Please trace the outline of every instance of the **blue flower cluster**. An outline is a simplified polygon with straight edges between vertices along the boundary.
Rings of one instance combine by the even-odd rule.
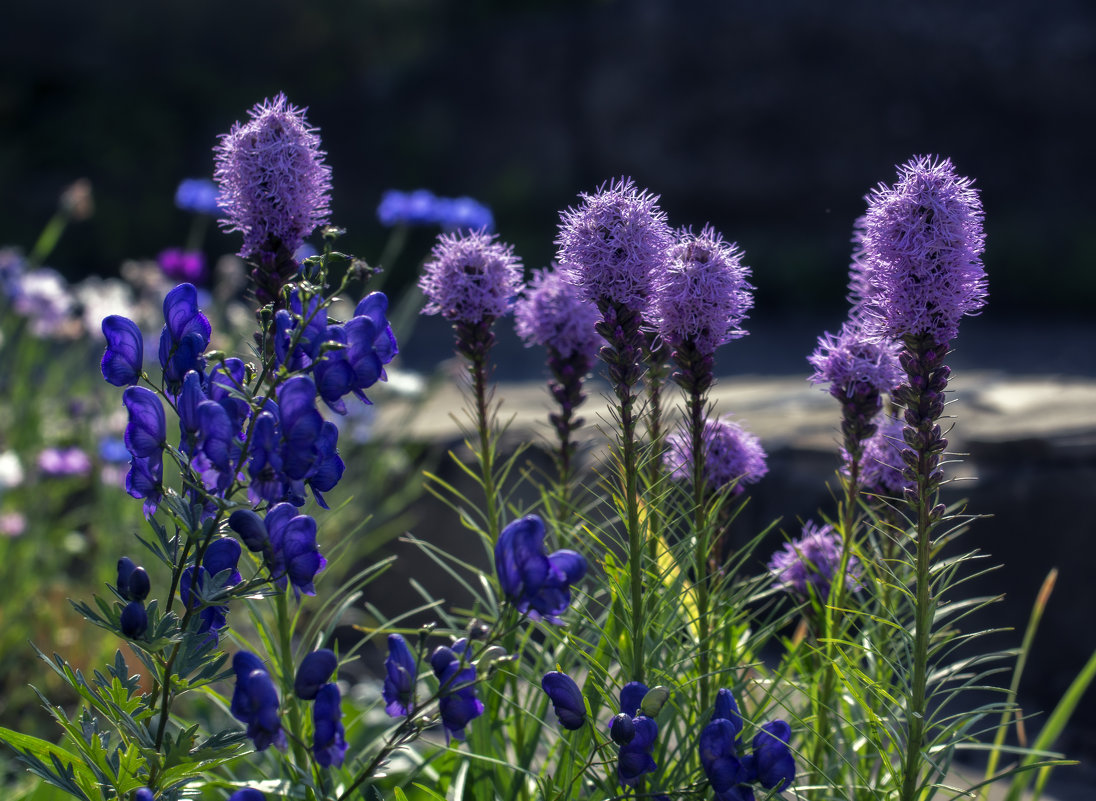
[[[468,640],[462,637],[450,646],[437,646],[428,659],[439,684],[438,697],[440,719],[448,738],[465,739],[465,727],[475,718],[483,714],[484,706],[476,693],[477,669],[470,661],[471,654]],[[415,687],[418,670],[414,655],[401,635],[392,633],[388,638],[389,654],[385,661],[386,676],[383,691],[387,714],[392,717],[410,716],[415,709]]]
[[[587,568],[586,560],[581,554],[569,549],[558,550],[549,555],[544,550],[545,527],[541,517],[530,515],[510,523],[502,532],[495,548],[495,567],[503,593],[519,611],[534,620],[542,619],[554,623],[560,623],[560,616],[570,604],[570,587],[585,576]]]
[[[299,514],[297,508],[289,503],[279,503],[268,510],[264,519],[252,510],[242,509],[234,511],[229,517],[229,525],[239,536],[249,550],[262,555],[264,563],[277,587],[284,590],[287,584],[291,584],[297,597],[301,594],[315,595],[314,576],[325,568],[327,561],[318,551],[316,522],[311,516]]]
[[[189,566],[182,573],[180,579],[180,599],[187,608],[200,610],[198,614],[200,621],[199,633],[210,632],[214,637],[226,623],[228,607],[223,605],[208,605],[203,607],[202,593],[215,594],[239,584],[242,578],[237,568],[241,550],[239,543],[232,538],[224,537],[213,540],[205,550],[200,567]]]
[[[377,209],[378,220],[386,227],[398,225],[439,225],[446,233],[461,230],[472,231],[482,230],[488,232],[494,231],[494,218],[489,208],[470,197],[446,198],[437,196],[425,188],[409,192],[386,190]]]
[[[357,304],[353,318],[342,324],[329,324],[327,311],[316,298],[307,303],[307,312],[298,293],[294,292],[291,297],[289,309],[281,309],[275,315],[274,352],[276,366],[285,365],[289,370],[311,372],[315,387],[321,399],[335,412],[345,415],[347,411],[343,398],[352,393],[367,405],[371,403],[362,391],[387,378],[384,368],[398,353],[397,342],[386,317],[388,298],[381,292],[371,293]]]
[[[718,693],[712,719],[700,734],[699,751],[702,767],[716,796],[716,801],[754,801],[755,796],[751,784],[757,783],[767,790],[781,791],[790,785],[795,776],[796,768],[789,746],[791,728],[785,721],[777,719],[763,725],[753,739],[753,754],[740,754],[742,746],[739,735],[745,727],[736,702],[730,690],[722,689]]]
[[[247,725],[246,736],[253,741],[256,750],[263,751],[272,744],[281,751],[286,748],[286,736],[282,728],[279,713],[280,702],[274,682],[262,661],[251,652],[241,651],[234,654],[233,663],[236,683],[230,706],[230,713],[239,721]]]

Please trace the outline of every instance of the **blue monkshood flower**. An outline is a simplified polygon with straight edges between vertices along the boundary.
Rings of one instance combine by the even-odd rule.
[[[274,683],[261,660],[250,652],[240,651],[234,655],[233,661],[236,683],[230,707],[231,714],[247,726],[247,735],[253,742],[256,750],[263,751],[272,744],[280,750],[286,748],[286,736],[282,729],[278,710],[280,703]]]
[[[789,724],[783,720],[777,719],[763,725],[753,740],[754,756],[758,782],[766,789],[781,791],[787,788],[794,779],[796,771],[795,762],[789,747],[791,732]]]
[[[242,578],[237,568],[241,550],[240,544],[231,538],[225,537],[213,540],[207,548],[203,556],[201,568],[197,572],[198,577],[195,581],[195,570],[193,566],[185,568],[180,578],[180,599],[188,608],[196,608],[202,603],[197,592],[205,588],[207,577],[213,577],[229,572],[222,588],[227,589],[241,582]],[[197,613],[202,622],[199,628],[199,633],[210,632],[215,634],[225,625],[228,606],[208,606]]]
[[[131,639],[139,639],[148,629],[148,617],[143,603],[139,601],[132,601],[124,607],[120,619],[122,634]]]
[[[712,720],[721,719],[728,720],[734,729],[736,738],[741,733],[744,723],[737,702],[729,689],[721,688],[717,693]]]
[[[635,734],[631,741],[620,748],[618,758],[618,776],[621,786],[635,786],[642,776],[657,769],[657,765],[651,754],[658,732],[658,726],[655,720],[647,716],[639,715],[634,718]]]
[[[638,715],[643,699],[649,691],[648,686],[642,682],[632,681],[623,686],[620,693],[620,711],[633,717]]]
[[[109,315],[103,319],[101,326],[106,342],[106,349],[101,361],[101,372],[108,383],[117,386],[137,385],[142,371],[144,348],[143,335],[136,323],[125,317],[117,315]]]
[[[327,308],[322,305],[322,298],[312,297],[305,308],[298,291],[293,291],[290,296],[289,307],[276,312],[273,338],[275,361],[278,366],[284,365],[291,371],[307,369],[318,359],[328,331],[328,319]]]
[[[166,425],[163,408],[157,396],[151,391],[142,387],[128,387],[123,394],[123,403],[127,409],[129,421],[124,434],[125,445],[132,455],[130,468],[126,478],[126,490],[134,498],[145,499],[144,512],[147,518],[154,513],[162,497],[163,464],[162,457],[166,436]]]
[[[621,712],[614,716],[610,723],[609,730],[610,738],[619,745],[626,745],[631,742],[635,735],[635,726],[633,716],[627,713]]]
[[[389,652],[385,662],[386,676],[383,687],[383,697],[386,703],[386,713],[392,717],[399,717],[411,714],[414,700],[414,690],[417,677],[417,666],[415,658],[403,637],[398,634],[390,634],[387,639]]]
[[[313,707],[314,736],[313,741],[313,754],[320,767],[341,766],[347,750],[344,727],[342,723],[341,695],[337,685],[333,683],[328,683],[318,690]]]
[[[315,595],[314,577],[326,567],[327,561],[318,551],[316,539],[316,522],[311,516],[299,514],[295,506],[289,503],[279,503],[269,510],[263,522],[269,535],[271,557],[267,565],[277,588],[284,590],[288,581],[292,586],[298,600],[301,594]]]
[[[197,411],[199,432],[196,451],[192,460],[192,465],[201,476],[207,489],[220,494],[225,492],[231,486],[235,473],[235,468],[239,460],[240,442],[237,436],[237,430],[223,406],[215,402],[206,400],[198,404]]]
[[[321,687],[328,683],[337,666],[337,657],[332,650],[324,648],[315,650],[304,657],[295,676],[294,689],[297,696],[304,700],[314,700]]]
[[[154,801],[154,795],[152,790],[147,787],[140,787],[135,793],[133,797],[134,801]]]
[[[266,795],[259,790],[252,788],[243,788],[230,795],[227,801],[266,801]]]
[[[330,211],[331,169],[325,163],[319,135],[305,117],[305,110],[291,105],[283,93],[267,100],[250,109],[248,122],[235,124],[215,148],[215,177],[220,187],[220,203],[224,216],[221,223],[227,230],[242,232],[244,240],[239,256],[247,258],[263,252],[274,253],[281,247],[291,253],[319,226],[327,223]]]
[[[567,674],[557,671],[552,671],[545,674],[542,679],[541,686],[552,702],[557,716],[561,725],[567,730],[576,730],[582,727],[585,722],[586,714],[585,704],[583,696],[575,681]]]
[[[738,732],[730,720],[723,718],[714,718],[702,731],[699,738],[699,750],[701,765],[714,791],[723,792],[735,785],[748,782],[750,778],[748,768],[739,757],[737,750],[736,739]]]
[[[545,525],[539,516],[531,515],[510,523],[501,533],[495,548],[496,570],[503,593],[521,613],[527,614],[534,620],[542,619],[554,623],[560,623],[559,617],[570,604],[570,587],[584,576],[587,568],[585,557],[575,551],[564,549],[547,555],[544,550]]]
[[[171,290],[164,299],[163,310],[166,323],[161,333],[158,354],[163,371],[165,384],[172,393],[177,393],[187,372],[194,369],[203,375],[205,363],[203,354],[209,343],[212,329],[207,318],[198,308],[197,290],[192,284],[183,283]]]
[[[468,664],[461,668],[461,655],[467,647],[466,641],[460,640],[451,648],[442,645],[435,649],[430,658],[432,668],[439,682],[439,710],[442,723],[447,735],[462,741],[465,737],[464,729],[471,720],[483,714],[484,706],[477,696],[475,685],[477,674],[476,668]]]
[[[181,181],[176,191],[175,198],[175,204],[179,209],[196,213],[216,216],[221,213],[219,202],[219,191],[217,185],[211,180],[203,178],[192,178]]]
[[[117,579],[116,588],[118,592],[126,601],[144,601],[150,591],[150,581],[147,573],[143,567],[137,566],[129,557],[121,557],[117,564]]]
[[[399,353],[397,343],[386,316],[388,301],[384,293],[374,292],[358,303],[353,318],[341,326],[329,326],[326,335],[328,342],[337,342],[345,347],[326,352],[313,369],[319,395],[332,410],[345,415],[347,410],[342,398],[351,392],[367,405],[372,403],[363,392],[379,380],[386,381],[387,377],[384,367]]]

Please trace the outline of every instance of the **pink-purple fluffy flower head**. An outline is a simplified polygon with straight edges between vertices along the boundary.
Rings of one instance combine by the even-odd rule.
[[[583,300],[578,288],[564,280],[556,270],[546,269],[536,273],[523,298],[515,304],[515,330],[528,347],[536,345],[553,349],[566,359],[578,353],[592,358],[603,341],[595,329],[599,316],[596,306]]]
[[[776,552],[768,564],[768,569],[774,580],[774,586],[788,590],[805,597],[812,594],[824,600],[828,595],[831,583],[840,568],[842,553],[842,541],[830,524],[820,526],[809,520],[803,527],[801,537],[784,545],[782,550]],[[846,586],[853,591],[859,589],[861,569],[856,556],[850,556],[846,568]]]
[[[592,194],[580,193],[581,204],[562,213],[560,231],[556,241],[560,268],[566,279],[582,289],[585,298],[598,304],[609,303],[644,311],[649,302],[653,278],[661,270],[674,239],[664,213],[657,203],[658,197],[636,187],[631,179],[622,178]]]
[[[931,335],[938,344],[949,342],[957,335],[960,318],[976,313],[984,306],[987,293],[986,277],[981,258],[984,248],[983,213],[980,199],[970,179],[958,176],[950,160],[919,156],[899,168],[899,181],[892,187],[881,185],[867,198],[869,205],[863,224],[861,257],[864,261],[859,314],[872,332],[895,339]]]
[[[751,270],[741,262],[742,254],[735,244],[724,241],[721,234],[708,225],[697,236],[690,231],[680,231],[677,242],[669,249],[666,267],[655,278],[655,311],[661,336],[673,347],[687,341],[693,343],[701,353],[712,354],[718,346],[747,334],[739,328],[753,304],[752,287],[748,282]]]
[[[707,420],[703,431],[705,480],[711,489],[718,490],[735,482],[733,493],[739,494],[744,490],[743,484],[755,483],[768,472],[767,457],[758,437],[745,430],[741,425],[726,419]],[[667,450],[663,460],[673,479],[685,481],[692,477],[693,459],[691,436],[683,427],[667,437]]]
[[[485,319],[501,317],[511,310],[517,295],[522,289],[522,266],[511,246],[498,241],[496,236],[482,231],[440,235],[418,284],[428,301],[422,313],[440,315],[455,322],[475,324]]]
[[[816,349],[807,359],[815,371],[808,379],[812,384],[827,384],[840,394],[851,394],[860,385],[865,385],[880,393],[889,393],[900,385],[904,377],[898,358],[899,346],[893,340],[868,337],[856,323],[845,323],[837,336],[827,332],[820,338]]]
[[[281,246],[293,253],[315,228],[326,223],[329,217],[329,197],[331,189],[331,169],[325,163],[318,133],[305,119],[305,110],[289,104],[283,93],[254,106],[249,113],[250,119],[243,123],[237,122],[214,149],[216,166],[215,177],[220,187],[219,201],[224,217],[220,223],[229,231],[240,231],[245,239],[239,256],[247,258],[261,252],[273,253]]]

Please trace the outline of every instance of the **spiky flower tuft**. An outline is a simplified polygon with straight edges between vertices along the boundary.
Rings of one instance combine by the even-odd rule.
[[[842,562],[842,540],[831,524],[820,526],[809,520],[803,527],[801,537],[784,545],[783,549],[774,553],[767,567],[774,580],[774,586],[786,589],[802,596],[809,596],[812,590],[816,597],[824,599],[828,596],[830,585]],[[857,558],[850,555],[846,569],[846,586],[853,591],[859,590],[861,569]]]
[[[958,176],[950,160],[921,156],[899,167],[899,180],[892,188],[881,184],[869,197],[862,236],[864,267],[860,291],[863,296],[858,313],[871,332],[894,339],[930,336],[939,345],[956,338],[961,317],[977,313],[984,306],[987,293],[986,277],[981,258],[984,248],[983,215],[980,199],[970,179]]]
[[[743,484],[755,483],[769,471],[766,462],[767,456],[756,436],[748,432],[739,424],[726,419],[706,420],[703,431],[705,479],[712,490],[718,490],[737,481],[733,491],[737,494],[744,490]],[[691,436],[687,430],[682,429],[667,437],[667,449],[664,460],[671,477],[677,480],[687,481],[691,479],[693,459]]]
[[[512,309],[516,297],[523,287],[521,261],[514,255],[512,246],[499,242],[496,236],[482,231],[440,235],[418,284],[428,299],[422,314],[439,314],[455,323],[473,324],[503,316]]]
[[[724,241],[721,234],[707,225],[698,236],[684,229],[678,233],[677,242],[670,248],[665,269],[655,277],[655,311],[658,327],[664,339],[674,348],[684,342],[692,342],[701,354],[712,354],[718,346],[748,333],[739,328],[753,304],[752,287],[748,282],[751,268],[741,263],[742,255],[735,244]]]
[[[220,223],[229,231],[240,231],[245,238],[239,256],[246,258],[262,253],[272,254],[282,249],[292,254],[314,229],[328,221],[332,171],[323,161],[325,154],[320,148],[320,137],[305,119],[305,110],[289,104],[284,93],[256,105],[249,113],[250,120],[236,123],[215,148],[215,177],[220,187],[219,203],[224,216]]]
[[[561,213],[560,231],[556,241],[560,268],[566,279],[582,289],[585,298],[602,306],[606,304],[617,305],[640,312],[647,308],[654,275],[661,271],[673,239],[665,214],[657,203],[658,197],[636,187],[631,178],[621,178],[591,194],[582,193],[579,206]]]
[[[886,415],[880,417],[876,432],[863,442],[863,453],[859,469],[861,488],[868,492],[894,497],[901,497],[906,489],[912,487],[913,483],[904,474],[905,466],[901,454],[907,447],[903,437],[903,420]],[[846,451],[843,455],[847,464],[849,460],[849,455]]]
[[[592,304],[583,301],[579,289],[563,279],[557,270],[547,269],[536,272],[526,291],[526,296],[515,304],[515,330],[528,347],[535,345],[555,349],[563,359],[577,354],[592,358],[603,341],[595,329],[599,316],[597,308]]]
[[[851,395],[859,385],[865,385],[877,393],[889,393],[900,385],[904,377],[898,358],[900,347],[892,340],[868,337],[858,325],[846,322],[837,336],[827,332],[819,339],[817,348],[807,360],[816,371],[807,379],[814,384],[829,384],[835,394]]]

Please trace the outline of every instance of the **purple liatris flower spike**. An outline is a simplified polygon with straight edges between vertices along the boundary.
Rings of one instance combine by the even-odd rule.
[[[809,520],[803,527],[801,537],[787,544],[771,558],[767,568],[774,579],[774,587],[786,589],[804,597],[815,597],[823,600],[828,597],[831,584],[840,567],[842,559],[842,541],[830,524],[820,526]],[[857,557],[850,555],[846,567],[845,587],[854,591],[860,589],[860,566]]]
[[[706,421],[703,435],[705,464],[704,471],[705,478],[710,488],[717,491],[735,482],[733,493],[738,494],[744,491],[744,484],[755,483],[768,472],[765,452],[756,436],[748,432],[739,424],[726,419]],[[691,440],[688,432],[681,430],[668,436],[665,464],[672,477],[677,480],[688,481],[692,474],[693,458]]]
[[[231,701],[230,712],[238,720],[246,724],[248,738],[252,740],[257,751],[263,751],[272,744],[280,750],[286,748],[286,736],[282,729],[278,711],[280,702],[274,683],[261,660],[250,652],[240,651],[235,654],[233,661],[236,684]]]
[[[814,384],[828,384],[834,397],[852,396],[862,384],[877,394],[891,392],[900,385],[904,375],[898,360],[899,346],[895,341],[867,335],[856,323],[846,322],[837,336],[828,332],[818,339],[818,346],[807,360],[815,370],[808,380]]]
[[[302,661],[295,676],[294,691],[299,698],[306,700],[314,700],[321,687],[328,683],[337,666],[337,657],[332,650],[324,648],[309,653]]]
[[[875,433],[864,442],[860,466],[860,484],[862,489],[868,492],[894,497],[902,497],[905,491],[913,486],[913,482],[904,474],[905,468],[901,452],[907,447],[903,438],[903,420],[884,415]],[[844,454],[847,472],[851,460],[847,450]]]
[[[143,336],[138,326],[130,319],[116,315],[109,315],[103,319],[101,326],[107,344],[101,363],[101,371],[106,381],[116,386],[136,385],[141,375],[143,363]]]
[[[512,522],[503,529],[495,548],[496,570],[504,595],[514,603],[519,612],[527,614],[534,620],[543,619],[549,622],[560,623],[559,617],[570,604],[570,587],[584,576],[587,568],[585,557],[575,551],[563,549],[548,555],[544,550],[545,527],[540,517],[531,515]]]
[[[752,287],[748,282],[751,270],[741,263],[742,255],[735,244],[725,242],[721,234],[707,225],[698,236],[686,231],[679,232],[676,243],[669,249],[665,268],[655,276],[654,313],[661,336],[673,349],[689,342],[700,354],[710,355],[720,345],[745,335],[740,326],[753,304]]]
[[[956,337],[961,317],[979,312],[987,295],[986,275],[980,258],[984,249],[983,214],[980,200],[971,180],[958,176],[950,160],[918,156],[899,168],[899,181],[893,186],[880,185],[869,197],[862,238],[865,280],[870,287],[859,311],[864,323],[873,331],[894,339],[929,337],[940,346]]]
[[[313,738],[313,754],[320,767],[341,766],[348,747],[345,738],[345,730],[342,722],[341,695],[337,685],[329,682],[319,689],[314,697],[313,712],[314,733]]]
[[[439,713],[447,735],[462,741],[465,737],[464,730],[470,721],[484,713],[484,706],[477,695],[475,685],[477,674],[476,668],[466,662],[462,668],[462,656],[467,648],[467,640],[458,640],[452,647],[440,646],[431,654],[430,663],[439,684]]]
[[[569,730],[576,730],[582,727],[586,718],[585,702],[581,691],[574,680],[566,674],[558,671],[552,671],[545,674],[542,679],[541,686],[552,702],[560,725]]]
[[[440,235],[418,283],[428,301],[422,314],[438,314],[456,323],[475,324],[500,317],[508,313],[522,287],[521,261],[514,256],[512,247],[498,241],[496,236],[481,231],[462,234]]]
[[[249,111],[250,120],[236,123],[214,150],[216,164],[215,177],[220,187],[219,203],[225,216],[221,224],[228,230],[241,232],[245,238],[239,256],[246,258],[263,252],[272,254],[281,249],[292,253],[315,228],[326,223],[329,216],[329,196],[331,189],[331,170],[325,163],[319,135],[305,118],[305,110],[291,105],[284,94],[265,100]]]
[[[401,717],[411,713],[414,701],[414,691],[417,675],[417,665],[414,657],[404,638],[398,634],[390,634],[387,639],[389,652],[385,662],[386,676],[383,687],[383,697],[386,703],[386,713],[392,717]]]
[[[603,341],[594,328],[599,318],[596,307],[584,301],[578,288],[565,280],[557,270],[538,270],[526,290],[526,295],[515,304],[515,330],[527,347],[538,345],[555,350],[564,359],[580,353],[591,361]]]
[[[167,277],[177,281],[200,282],[205,278],[206,272],[205,255],[199,251],[190,251],[177,248],[163,250],[157,257],[158,264]]]
[[[609,304],[642,312],[648,306],[653,277],[661,271],[673,239],[665,214],[657,204],[658,197],[636,187],[631,179],[622,178],[600,188],[594,195],[582,193],[579,206],[562,213],[560,231],[556,241],[560,268],[567,280],[581,288],[586,299],[596,303],[603,312]]]

